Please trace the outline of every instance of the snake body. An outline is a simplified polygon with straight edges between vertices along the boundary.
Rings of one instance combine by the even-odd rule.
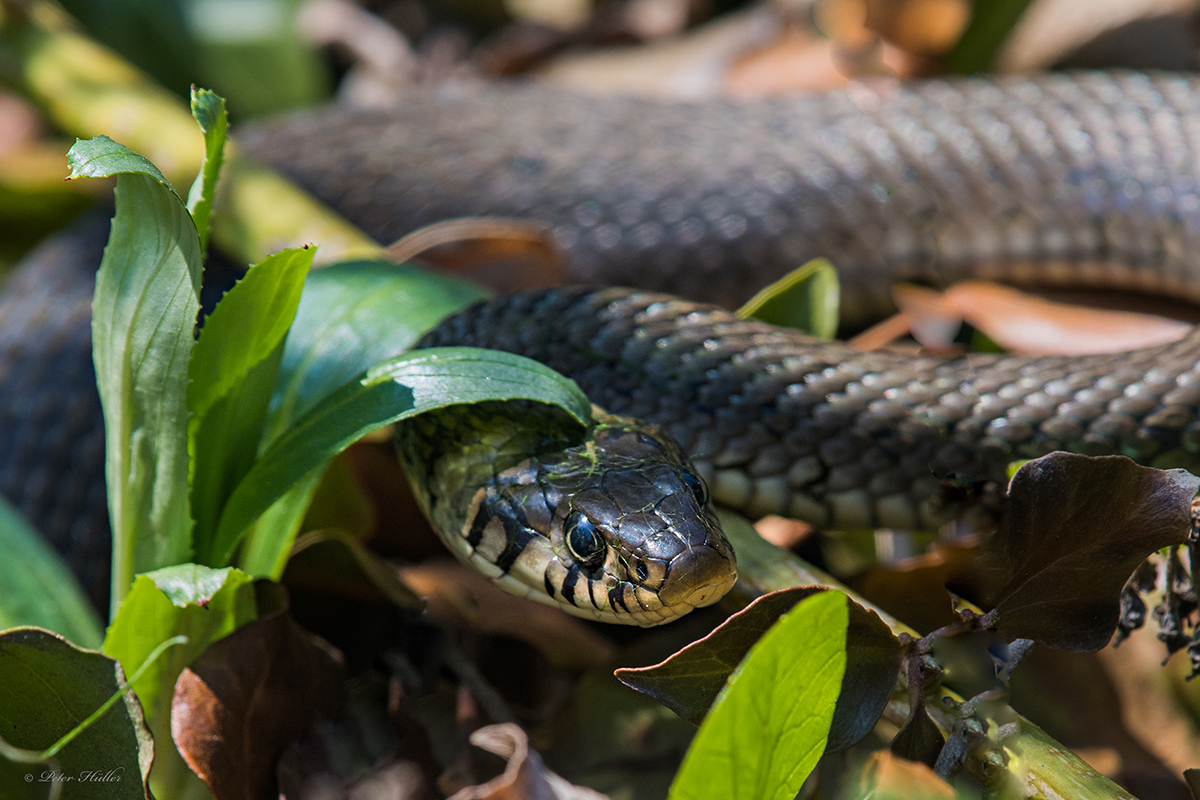
[[[1169,74],[1085,73],[1009,78],[855,84],[843,91],[739,102],[674,103],[625,97],[587,97],[539,88],[455,87],[408,97],[394,109],[367,111],[316,110],[256,126],[240,135],[244,148],[286,173],[384,243],[422,225],[461,215],[499,215],[543,220],[569,256],[572,280],[609,285],[631,285],[734,306],[771,281],[817,255],[832,259],[842,278],[844,315],[855,324],[890,307],[889,286],[898,278],[942,284],[968,276],[1016,281],[1148,289],[1196,299],[1200,293],[1200,79]]]
[[[535,88],[452,89],[418,96],[389,112],[318,111],[258,126],[242,133],[242,149],[271,162],[385,242],[430,221],[468,214],[527,216],[547,221],[581,280],[639,285],[732,304],[814,255],[829,256],[842,271],[847,313],[858,320],[886,306],[887,284],[900,277],[942,283],[964,276],[1151,289],[1194,298],[1200,295],[1200,83],[1188,77],[1128,73],[864,85],[840,93],[744,103],[676,104],[617,98],[580,98]],[[499,300],[466,311],[440,326],[426,342],[493,346],[540,358],[577,380],[594,401],[615,413],[648,418],[677,438],[721,502],[755,513],[779,512],[831,526],[929,526],[969,508],[990,513],[1008,461],[1061,448],[1090,453],[1122,452],[1156,465],[1190,466],[1200,446],[1199,334],[1149,351],[1078,359],[977,356],[943,359],[851,351],[666,295],[622,290],[551,290]],[[0,448],[0,474],[43,475],[28,462],[66,463],[93,476],[65,483],[81,489],[103,474],[68,450]],[[58,431],[65,422],[28,403],[19,376],[4,380],[5,427],[12,431]],[[4,301],[3,320],[44,321],[26,292]],[[44,531],[52,527],[24,483],[3,487]],[[69,554],[81,522],[60,520],[52,539]],[[91,414],[80,405],[63,418]]]

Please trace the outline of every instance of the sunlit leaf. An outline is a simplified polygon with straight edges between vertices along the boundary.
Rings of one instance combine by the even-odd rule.
[[[209,553],[221,509],[240,479],[247,473],[257,456],[267,408],[276,380],[279,362],[313,254],[313,248],[283,250],[256,265],[223,297],[206,321],[192,355],[188,373],[189,445],[192,463],[191,484],[192,515],[195,519],[194,546],[198,554]]]
[[[470,284],[413,267],[377,261],[356,261],[332,265],[309,274],[283,354],[277,384],[268,416],[264,441],[271,441],[322,398],[380,361],[407,351],[425,331],[450,314],[475,301],[487,297],[487,292]],[[239,555],[239,565],[252,574],[279,578],[323,468],[319,467],[290,488],[251,528]]]
[[[724,798],[731,800],[792,800],[824,751],[846,664],[845,641],[848,620],[845,594],[829,591],[815,594],[794,606],[762,637],[731,676],[727,688],[701,726],[672,785],[669,800]]]
[[[750,649],[779,618],[805,598],[826,590],[822,587],[809,586],[780,590],[760,597],[725,621],[710,634],[677,652],[661,663],[650,667],[615,670],[616,677],[628,685],[653,697],[696,725],[700,724],[729,677]],[[830,752],[842,750],[858,742],[871,731],[890,697],[900,666],[901,652],[900,643],[875,612],[869,611],[848,600],[848,625],[846,641],[847,665],[827,747]]]
[[[761,290],[738,310],[737,314],[744,318],[754,318],[770,324],[798,329],[824,339],[832,339],[837,331],[839,315],[840,291],[836,270],[827,259],[814,259]]]
[[[190,190],[187,200],[187,207],[197,229],[201,244],[201,252],[205,251],[208,239],[208,231],[217,179],[223,160],[228,123],[224,99],[210,91],[191,87],[191,111],[205,138],[205,154],[201,169]]]
[[[142,664],[155,647],[170,637],[181,634],[189,637],[188,645],[173,648],[141,674],[133,684],[144,709],[147,723],[160,743],[170,742],[169,716],[173,687],[180,672],[213,642],[227,635],[258,615],[253,583],[248,576],[234,569],[214,570],[191,563],[160,570],[138,577],[108,630],[104,645],[104,652],[118,659],[130,674]],[[159,746],[155,767],[155,792],[164,797],[163,782],[170,788],[178,786],[177,781],[188,781],[186,768],[171,747]]]
[[[302,478],[325,463],[351,443],[379,427],[426,411],[458,404],[495,400],[525,399],[559,406],[582,424],[590,420],[590,404],[576,384],[535,361],[507,353],[471,348],[435,348],[411,353],[382,362],[319,402],[271,445],[231,495],[220,522],[210,563],[224,563],[247,527]]]
[[[77,142],[68,154],[73,176],[102,177],[117,174],[116,213],[97,279],[93,307],[93,350],[98,385],[105,416],[106,477],[114,543],[112,598],[114,608],[125,594],[135,574],[190,560],[191,522],[188,503],[187,406],[188,361],[193,346],[202,261],[198,236],[187,209],[150,162],[105,137]]]

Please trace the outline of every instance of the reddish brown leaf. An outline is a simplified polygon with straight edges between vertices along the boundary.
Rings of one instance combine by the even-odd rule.
[[[1010,485],[1009,506],[1004,525],[990,544],[1002,588],[996,595],[998,629],[1010,639],[1027,638],[1062,649],[1094,651],[1106,646],[1118,620],[1120,590],[1139,562],[1161,548],[1184,543],[1189,533],[1191,503],[1200,479],[1183,470],[1159,470],[1142,467],[1122,456],[1090,457],[1059,452],[1028,462],[1017,471]]]
[[[774,622],[802,599],[826,588],[822,587],[793,587],[764,595],[730,618],[707,636],[687,646],[659,664],[650,667],[618,669],[615,673],[618,679],[637,690],[646,693],[694,724],[699,725],[729,676],[750,649]],[[836,752],[853,745],[870,732],[888,700],[900,667],[901,651],[899,643],[879,617],[851,601],[849,628],[847,632],[847,667],[827,746],[827,752]]]
[[[276,612],[247,624],[212,645],[182,673],[176,684],[171,720],[172,736],[187,765],[205,781],[217,800],[277,797],[275,785],[275,762],[285,746],[298,737],[314,717],[331,715],[343,700],[341,657],[327,645],[302,629],[284,612]]]
[[[505,759],[509,762],[502,775],[481,785],[464,788],[452,796],[449,800],[608,800],[607,796],[586,788],[573,785],[546,768],[537,752],[530,748],[526,734],[519,726],[511,723],[502,723],[481,728],[470,735],[470,743]]]

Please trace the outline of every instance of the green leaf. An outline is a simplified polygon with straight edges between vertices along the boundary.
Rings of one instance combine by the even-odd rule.
[[[250,577],[235,569],[215,570],[193,564],[183,564],[140,575],[118,610],[105,639],[104,652],[118,659],[127,672],[137,668],[160,643],[176,635],[185,635],[189,640],[185,646],[173,648],[149,667],[133,684],[155,739],[164,745],[157,749],[155,765],[155,793],[159,796],[179,796],[179,791],[163,792],[163,781],[176,788],[190,774],[171,745],[170,709],[175,683],[181,671],[211,644],[258,616],[254,587]]]
[[[370,367],[409,349],[426,330],[471,302],[486,298],[489,294],[479,287],[414,267],[379,261],[355,261],[331,265],[309,275],[284,351],[263,439],[270,442],[317,402]],[[318,468],[286,492],[249,530],[239,556],[239,565],[250,574],[278,579],[282,573],[289,553],[323,470]]]
[[[73,145],[69,157],[74,173],[95,176],[117,174],[116,211],[108,244],[97,276],[93,308],[93,356],[105,419],[107,488],[114,543],[112,602],[115,609],[135,574],[190,560],[191,522],[188,501],[187,406],[188,361],[193,345],[202,263],[199,239],[187,210],[150,162],[112,141],[100,137]]]
[[[285,348],[275,394],[272,401],[266,441],[271,441],[320,400],[369,368],[412,347],[422,334],[446,317],[473,302],[488,298],[487,290],[408,265],[379,261],[355,261],[331,265],[309,274]]]
[[[997,54],[1030,4],[1033,0],[990,0],[986,2],[973,4],[971,20],[956,46],[944,59],[944,67],[948,73],[965,74],[987,71],[994,62]]]
[[[649,667],[617,669],[614,674],[621,682],[649,695],[694,724],[700,725],[733,671],[763,634],[784,614],[806,598],[827,589],[820,586],[803,586],[775,591],[757,598],[702,638],[676,652],[660,663]],[[870,734],[890,698],[900,668],[902,652],[900,643],[878,615],[849,600],[846,641],[847,665],[826,748],[827,753],[845,750]]]
[[[753,318],[770,324],[798,329],[823,339],[831,339],[836,335],[838,323],[840,292],[836,270],[827,259],[814,259],[761,290],[737,311],[738,317]]]
[[[223,297],[206,321],[191,357],[188,373],[189,449],[191,456],[191,510],[196,522],[193,537],[196,552],[209,552],[222,507],[257,456],[268,404],[273,390],[284,345],[314,253],[313,248],[283,250],[256,265]]]
[[[24,628],[0,633],[0,732],[0,788],[47,788],[56,772],[74,783],[87,790],[65,796],[96,798],[146,798],[146,781],[154,751],[153,742],[145,724],[137,698],[125,690],[125,676],[119,663],[101,653],[79,649],[55,634],[35,628]],[[37,764],[36,759],[91,717],[90,723],[46,762]],[[94,713],[116,695],[118,700],[102,714]]]
[[[590,421],[590,402],[574,383],[536,361],[506,353],[472,348],[433,348],[392,358],[377,365],[323,399],[273,443],[233,492],[221,517],[214,546],[205,556],[208,563],[225,563],[250,524],[295,484],[366,433],[423,412],[452,405],[495,400],[527,399],[559,406],[585,427]]]
[[[308,508],[325,472],[323,465],[301,479],[268,508],[248,530],[238,555],[238,566],[252,576],[279,580],[283,574],[294,544],[304,521]]]
[[[228,122],[224,99],[210,91],[193,87],[191,91],[191,112],[200,127],[205,139],[205,154],[201,169],[189,191],[187,207],[197,229],[201,244],[201,253],[206,251],[209,224],[217,179],[223,161]]]
[[[8,502],[0,498],[0,553],[5,554],[0,560],[0,629],[31,625],[49,629],[84,647],[98,648],[103,638],[103,626],[78,582],[61,558]]]
[[[672,785],[669,800],[721,797],[730,800],[792,800],[824,751],[846,665],[845,643],[848,620],[845,594],[828,590],[803,600],[777,622],[752,649],[729,680],[727,687],[701,726]]]
[[[174,193],[173,188],[158,168],[147,158],[105,136],[101,135],[87,140],[77,139],[75,143],[69,150],[67,156],[70,169],[68,180],[80,177],[103,178],[124,174],[128,175],[139,174],[150,178]]]
[[[211,643],[257,616],[252,580],[243,573],[231,568],[217,570],[185,563],[139,576],[109,629],[104,644],[104,652],[118,659],[128,671],[139,667],[150,652],[167,638],[181,634],[189,638],[188,646],[174,650],[140,677],[133,686],[145,708],[148,722],[153,725],[167,714],[171,690],[180,671]]]

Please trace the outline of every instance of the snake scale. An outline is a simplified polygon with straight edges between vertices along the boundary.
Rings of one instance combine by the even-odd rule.
[[[677,104],[625,98],[582,98],[536,88],[452,88],[415,96],[393,111],[316,111],[257,126],[240,135],[243,149],[275,165],[384,242],[439,218],[478,214],[533,217],[548,222],[579,280],[671,289],[694,300],[629,290],[554,289],[497,299],[444,322],[424,342],[491,346],[531,355],[575,378],[594,401],[611,411],[650,419],[680,441],[717,500],[755,513],[781,512],[828,526],[928,526],[970,509],[987,515],[1008,461],[1060,449],[1129,454],[1146,463],[1193,466],[1200,447],[1200,333],[1147,351],[1085,358],[923,357],[857,351],[749,321],[692,300],[738,304],[764,283],[818,254],[832,258],[842,274],[846,313],[857,322],[885,308],[889,283],[902,278],[941,284],[966,276],[1154,290],[1195,299],[1200,291],[1200,80],[1172,75],[1096,73],[1003,79],[863,84],[841,92],[735,103]],[[0,486],[67,553],[88,535],[81,520],[48,520],[32,497],[46,495],[46,470],[23,468],[29,448],[0,449]],[[4,426],[27,437],[55,425],[45,407],[15,412],[12,399],[1,402]],[[948,493],[943,478],[953,475],[970,491]],[[22,379],[10,371],[4,394],[13,397]],[[88,469],[82,454],[57,461]]]

